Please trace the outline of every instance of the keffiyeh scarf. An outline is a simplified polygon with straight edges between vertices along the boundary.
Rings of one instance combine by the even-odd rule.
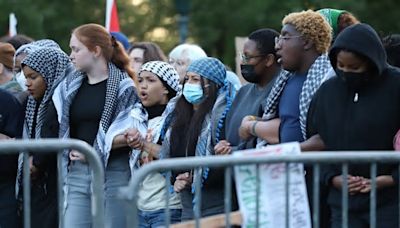
[[[300,102],[299,106],[300,114],[300,122],[301,130],[304,140],[306,139],[306,126],[308,109],[311,101],[315,93],[318,89],[325,79],[325,75],[332,69],[328,56],[325,54],[318,57],[312,65],[309,70],[307,74],[307,78],[303,84],[302,91],[300,95]],[[286,71],[282,71],[278,77],[267,99],[267,102],[262,119],[265,120],[270,120],[274,118],[278,117],[278,107],[280,98],[288,80],[292,73]],[[263,140],[259,140],[257,147],[265,146],[269,143]]]
[[[22,66],[28,66],[42,76],[46,84],[46,89],[43,97],[40,101],[36,101],[32,96],[28,97],[25,114],[25,119],[23,129],[23,139],[37,139],[41,138],[41,131],[45,122],[45,118],[50,101],[56,87],[65,77],[68,71],[72,71],[72,65],[70,62],[69,58],[64,52],[59,49],[51,48],[41,48],[28,55],[22,62]],[[22,154],[20,154],[19,158],[17,175],[18,187],[22,184],[22,169],[23,163]],[[36,125],[33,126],[33,123],[36,115]],[[35,128],[35,133],[33,136],[33,127]]]
[[[147,115],[141,104],[138,96],[134,87],[134,82],[128,77],[127,73],[123,71],[111,63],[108,64],[109,76],[106,86],[106,92],[105,105],[101,117],[99,127],[93,146],[102,160],[104,167],[106,167],[112,146],[113,139],[119,134],[123,134],[126,129],[131,128],[135,128],[139,130],[143,136],[146,134]],[[57,111],[60,124],[60,138],[69,138],[70,130],[70,106],[81,85],[84,78],[87,77],[83,72],[75,71],[70,75],[58,86],[53,96],[53,100]],[[132,150],[129,162],[132,172],[139,167],[139,161],[140,151],[136,150]],[[64,159],[63,166],[64,175],[66,175],[69,158],[69,150],[65,150],[63,155]]]

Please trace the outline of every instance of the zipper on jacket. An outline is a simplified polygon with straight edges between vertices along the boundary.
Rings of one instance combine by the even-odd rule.
[[[357,91],[354,95],[354,100],[353,98],[354,103],[357,103],[359,98],[359,95]]]

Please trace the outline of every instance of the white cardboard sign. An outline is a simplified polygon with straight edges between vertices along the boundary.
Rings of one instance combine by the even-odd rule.
[[[259,203],[259,227],[268,228],[285,227],[285,213],[286,193],[285,189],[286,177],[286,168],[284,163],[277,164],[264,164],[259,166],[260,188],[260,193],[258,199],[256,195],[256,165],[235,166],[235,174],[236,186],[240,209],[243,220],[242,226],[247,228],[256,227],[256,206],[257,198]],[[311,228],[311,223],[310,212],[305,181],[303,164],[296,163],[289,166],[290,177],[289,180],[289,228]],[[298,143],[283,144],[265,147],[263,151],[255,153],[249,152],[235,152],[234,155],[246,157],[251,156],[266,156],[293,155],[301,153],[300,147]]]

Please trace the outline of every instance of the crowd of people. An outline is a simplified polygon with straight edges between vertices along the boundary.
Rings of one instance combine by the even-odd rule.
[[[222,156],[240,150],[290,142],[299,142],[303,153],[315,151],[342,151],[395,150],[394,137],[400,128],[400,65],[400,35],[393,34],[382,39],[371,26],[361,22],[347,10],[321,9],[289,13],[283,19],[280,33],[270,28],[258,29],[247,36],[241,55],[241,75],[248,83],[242,86],[237,76],[217,58],[211,57],[199,46],[194,44],[180,44],[166,56],[157,44],[150,42],[129,43],[125,36],[109,33],[103,26],[95,24],[83,24],[72,31],[69,44],[70,54],[66,54],[55,41],[46,39],[35,41],[19,34],[0,43],[0,140],[55,138],[84,140],[96,150],[104,166],[105,227],[126,227],[127,213],[125,202],[117,197],[119,187],[126,186],[133,173],[142,166],[155,160],[194,156]],[[65,197],[63,216],[67,228],[81,228],[92,227],[91,188],[91,170],[83,154],[75,150],[64,150],[62,167],[58,167],[56,153],[30,155],[31,195],[31,218],[33,227],[58,227],[57,178],[63,178]],[[170,221],[176,223],[193,219],[194,213],[196,179],[201,181],[201,217],[224,213],[224,169],[204,167],[200,172],[182,170],[165,173],[153,173],[145,178],[138,191],[139,227],[162,227],[166,219],[165,197],[169,196]],[[0,159],[0,227],[20,227],[22,223],[22,157],[17,155],[2,155]],[[377,227],[398,227],[398,173],[395,165],[379,163],[377,173]],[[351,164],[348,177],[349,211],[349,226],[357,228],[369,227],[369,194],[371,186],[369,166]],[[342,227],[342,184],[341,169],[336,165],[323,166],[321,178],[320,211],[321,227]],[[313,168],[306,166],[305,176],[310,202],[312,202]],[[232,195],[232,210],[239,210],[235,191]],[[166,189],[167,181],[171,183],[170,193]],[[62,170],[63,177],[58,177],[58,169]]]

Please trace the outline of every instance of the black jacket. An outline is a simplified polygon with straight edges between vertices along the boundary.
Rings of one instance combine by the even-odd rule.
[[[374,73],[373,78],[361,87],[357,89],[348,85],[342,78],[334,77],[325,82],[317,92],[310,106],[307,129],[308,137],[319,133],[326,146],[326,150],[332,151],[357,150],[363,151],[374,150],[393,150],[393,139],[396,133],[400,128],[400,73],[398,69],[390,66],[386,63],[386,53],[376,32],[370,26],[363,24],[357,24],[349,27],[339,34],[329,54],[332,65],[336,71],[336,55],[341,50],[346,50],[366,57],[373,66],[369,73]],[[331,182],[333,177],[342,173],[339,165],[332,165],[324,169],[323,180],[330,188],[328,203],[332,206],[341,207],[341,191],[333,187]],[[369,210],[369,194],[358,194],[349,197],[349,210]],[[378,206],[392,203],[397,204],[397,199],[396,186],[378,190]],[[369,165],[350,165],[348,174],[356,176],[370,177]],[[378,164],[378,175],[393,175],[397,183],[396,167],[392,164]],[[354,99],[357,93],[358,99]]]
[[[8,136],[12,138],[21,138],[24,119],[24,111],[23,107],[13,95],[5,90],[0,89],[0,133]],[[0,160],[0,181],[15,181],[18,164],[18,154],[13,154],[1,155]]]

